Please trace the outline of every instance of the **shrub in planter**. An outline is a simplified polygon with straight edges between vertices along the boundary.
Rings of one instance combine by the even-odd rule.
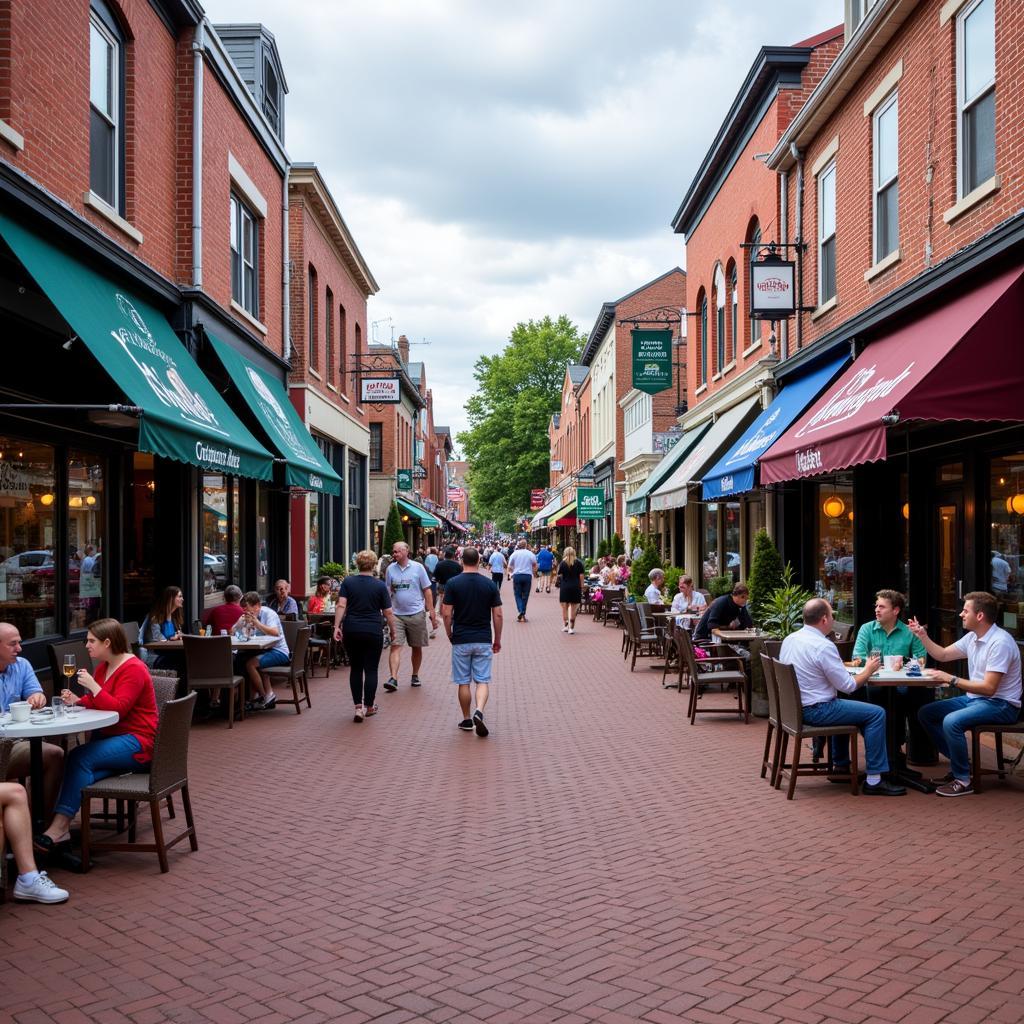
[[[733,579],[731,575],[721,575],[712,577],[707,582],[707,588],[711,595],[712,599],[731,593],[734,585]]]
[[[613,533],[610,544],[609,554],[617,556],[625,553],[624,543],[618,533]]]
[[[628,591],[636,599],[640,599],[650,582],[649,575],[650,571],[655,568],[662,568],[662,561],[657,548],[652,539],[648,537],[643,537],[637,540],[644,547],[641,556],[632,562],[628,582]]]
[[[383,549],[383,554],[390,556],[394,543],[405,541],[405,537],[400,514],[396,503],[392,502],[384,532]]]
[[[598,543],[597,554],[597,558],[603,558],[609,554],[609,543],[607,539],[603,539]]]
[[[762,626],[778,639],[783,639],[803,626],[803,607],[814,595],[793,580],[793,568],[788,562],[782,572],[782,584],[769,594],[764,604],[764,613],[762,617]]]
[[[336,562],[326,562],[320,566],[317,576],[324,576],[340,580],[346,576],[348,571],[346,567]]]
[[[770,594],[783,585],[783,566],[781,556],[766,530],[762,529],[755,536],[751,569],[747,581],[750,591],[749,610],[755,623],[762,624],[764,613],[764,606]]]

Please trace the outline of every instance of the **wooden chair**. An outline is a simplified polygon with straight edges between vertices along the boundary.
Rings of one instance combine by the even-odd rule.
[[[1018,759],[1004,757],[1003,736],[1008,733],[1024,733],[1024,705],[1014,723],[990,723],[978,724],[968,727],[971,737],[971,767],[972,785],[976,793],[981,790],[981,777],[995,775],[1001,780],[1006,778],[1006,766],[1014,764]],[[981,748],[981,736],[985,733],[992,733],[994,737],[996,766],[992,768],[982,767]]]
[[[189,690],[211,690],[228,689],[228,728],[233,729],[236,693],[240,710],[240,721],[245,718],[244,677],[234,673],[231,637],[227,636],[200,637],[186,635],[182,636]]]
[[[63,668],[64,656],[69,655],[74,655],[76,659],[76,667],[94,673],[94,665],[88,653],[84,640],[69,640],[46,645],[51,674],[51,688],[47,695],[48,701],[54,694],[58,695],[64,685]],[[80,696],[84,691],[73,678],[67,686]]]
[[[294,642],[286,635],[291,653],[291,662],[285,666],[277,666],[261,670],[262,674],[272,680],[288,681],[292,692],[292,699],[277,698],[277,703],[283,705],[294,705],[297,714],[301,714],[301,700],[305,700],[307,707],[311,708],[306,660],[310,633],[310,628],[306,625],[298,627]]]
[[[715,655],[698,660],[695,655],[693,642],[689,632],[677,628],[675,639],[679,650],[680,678],[685,671],[690,681],[690,695],[688,713],[691,725],[695,724],[697,714],[738,714],[743,717],[745,723],[749,722],[749,710],[746,706],[745,695],[747,678],[742,659],[736,655]],[[710,684],[720,684],[724,690],[732,685],[736,686],[737,707],[711,706],[698,707],[704,688]],[[738,667],[731,669],[723,667],[730,664]]]
[[[769,709],[766,736],[761,768],[761,778],[765,778],[770,767],[770,785],[775,786],[779,754],[781,747],[781,730],[779,724],[779,705],[778,686],[775,675],[773,658],[762,651],[760,656],[767,692]]]
[[[169,871],[167,850],[187,837],[194,853],[198,847],[188,787],[188,747],[192,715],[198,695],[193,691],[183,698],[164,704],[157,731],[153,756],[148,772],[130,774],[102,779],[83,789],[81,799],[81,855],[83,871],[89,871],[91,854],[96,850],[126,852],[157,852],[162,874]],[[90,809],[91,799],[111,799],[137,803],[149,803],[154,836],[153,843],[140,844],[134,841],[133,831],[129,833],[128,842],[109,841],[91,842]],[[168,841],[164,835],[160,806],[163,801],[180,789],[186,825],[184,830]]]
[[[849,780],[852,794],[858,795],[858,761],[857,746],[859,733],[856,725],[838,725],[822,727],[804,725],[800,691],[795,671],[791,665],[772,659],[773,676],[777,684],[779,725],[781,732],[781,746],[777,754],[774,786],[779,790],[784,775],[788,775],[787,799],[793,799],[797,776],[829,776]],[[816,737],[826,738],[845,734],[850,740],[850,764],[848,772],[836,773],[830,755],[827,763],[801,762],[803,740]],[[785,761],[791,736],[794,746],[791,762]]]
[[[636,607],[628,604],[623,606],[622,612],[627,640],[626,656],[633,654],[629,670],[634,671],[637,657],[660,657],[662,653],[662,645],[660,636],[654,630],[645,630],[642,625],[640,615]]]

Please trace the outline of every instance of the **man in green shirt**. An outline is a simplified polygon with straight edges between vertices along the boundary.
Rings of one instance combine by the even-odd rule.
[[[924,645],[901,618],[906,606],[906,597],[898,591],[884,588],[876,593],[874,620],[863,624],[859,629],[853,651],[852,664],[863,665],[872,651],[880,651],[882,655],[902,655],[905,664],[911,659],[918,659],[923,668],[927,654]],[[900,687],[893,696],[894,727],[898,729],[897,743],[907,740],[907,760],[918,765],[933,765],[938,763],[935,746],[917,719],[917,709],[933,700],[933,690],[927,687]],[[873,686],[866,687],[868,701],[887,707],[887,687]]]

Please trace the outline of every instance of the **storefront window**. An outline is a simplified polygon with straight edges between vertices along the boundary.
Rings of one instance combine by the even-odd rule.
[[[745,514],[745,525],[747,545],[746,550],[748,559],[753,560],[755,545],[755,537],[760,530],[764,529],[766,524],[765,515],[765,501],[763,497],[756,497],[746,502],[744,510]],[[743,567],[743,573],[745,577],[749,576],[751,568],[749,560]]]
[[[260,485],[257,490],[256,538],[257,542],[257,573],[256,588],[261,594],[269,593],[269,546],[268,515],[268,492],[266,486]]]
[[[0,436],[0,619],[12,623],[25,640],[57,633],[55,595],[54,519],[56,495],[53,447]]]
[[[347,539],[349,549],[346,553],[350,563],[353,555],[366,545],[365,526],[365,498],[364,475],[366,458],[350,451],[348,461],[347,495],[348,499],[348,530]]]
[[[825,598],[832,605],[836,621],[853,623],[854,549],[853,540],[854,514],[852,478],[843,474],[831,482],[819,484],[816,489],[817,533],[817,578],[815,588],[817,596]]]
[[[899,590],[906,595],[910,593],[910,548],[909,541],[910,525],[909,521],[910,511],[908,489],[908,476],[907,472],[901,472],[899,476],[901,539],[902,537],[901,560],[899,578]]]
[[[701,549],[702,559],[701,586],[708,590],[712,578],[719,575],[718,542],[718,504],[706,504],[700,506],[701,528]]]
[[[321,497],[320,493],[313,491],[308,496],[308,560],[309,566],[308,573],[311,586],[317,577],[320,564],[320,557]]]
[[[230,568],[229,504],[230,478],[220,474],[205,474],[203,479],[202,512],[203,546],[203,576],[204,608],[221,604],[223,588],[227,585],[227,578]]]
[[[991,538],[989,556],[989,584],[991,591],[1000,603],[1000,624],[1019,639],[1024,639],[1024,453],[1016,453],[992,460],[990,478]]]
[[[73,450],[68,453],[69,623],[69,630],[80,630],[105,614],[106,604],[103,587],[103,543],[105,520],[104,477],[102,462],[94,455]]]
[[[154,567],[156,556],[155,529],[155,495],[154,458],[151,454],[138,452],[133,454],[126,496],[124,554],[124,613],[127,619],[141,622],[148,613],[154,597]]]
[[[741,537],[740,528],[740,506],[738,502],[728,502],[723,509],[723,522],[722,526],[725,554],[725,568],[724,573],[730,575],[734,584],[740,581],[741,571],[740,542]]]

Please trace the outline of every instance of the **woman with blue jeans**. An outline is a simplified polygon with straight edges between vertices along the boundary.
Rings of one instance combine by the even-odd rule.
[[[940,752],[949,759],[951,771],[936,790],[937,795],[948,797],[971,795],[973,791],[965,732],[974,725],[1014,723],[1020,715],[1022,688],[1020,652],[1012,635],[995,623],[999,603],[991,593],[971,592],[966,595],[960,617],[966,632],[955,644],[943,647],[931,640],[915,618],[907,623],[912,632],[921,639],[929,655],[939,662],[955,662],[967,657],[969,678],[965,679],[941,670],[928,670],[927,674],[939,682],[964,690],[966,695],[930,703],[919,709],[918,718],[931,736]]]
[[[61,694],[64,704],[118,713],[118,722],[94,735],[89,742],[72,750],[65,760],[64,780],[55,806],[54,817],[48,829],[34,839],[35,848],[45,853],[70,838],[70,825],[80,807],[82,789],[101,779],[144,769],[152,759],[158,717],[152,680],[146,665],[129,651],[125,634],[117,619],[105,618],[90,624],[86,644],[90,658],[97,665],[95,679],[85,668],[78,671],[77,681],[88,692],[80,698],[67,688]]]

